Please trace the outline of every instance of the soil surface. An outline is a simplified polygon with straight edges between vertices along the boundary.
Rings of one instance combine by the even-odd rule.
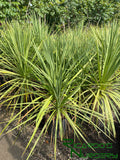
[[[84,143],[84,144],[81,145],[77,139],[73,146],[73,144],[67,144],[72,147],[71,148],[69,148],[59,140],[58,139],[57,156],[57,160],[120,160],[120,128],[118,124],[116,125],[117,133],[117,137],[114,141],[114,142],[109,140],[108,138],[101,133],[97,134],[94,130],[89,127],[85,128],[85,132],[88,137],[87,138],[88,142],[94,145],[95,149],[96,153],[91,149],[90,149],[88,145]],[[2,134],[0,137],[0,160],[26,160],[27,156],[30,151],[30,148],[33,146],[34,140],[31,145],[25,153],[23,157],[21,157],[22,154],[28,142],[34,128],[33,126],[30,126],[20,132],[19,130],[15,130],[11,132],[6,135]],[[47,134],[45,138],[38,142],[37,146],[34,151],[33,155],[31,156],[29,160],[54,160],[54,153],[53,155],[54,149],[53,144],[50,143],[51,139],[50,135]],[[1,122],[8,120],[6,112],[1,109],[0,111],[0,132],[1,132],[5,125],[5,124]],[[11,124],[8,128],[7,130],[12,129],[15,125],[16,124]],[[79,148],[77,147],[82,147],[81,151],[81,153]],[[71,151],[74,151],[72,153],[72,158],[71,155]],[[37,134],[39,134],[40,130],[39,130]],[[76,143],[76,149],[75,146],[74,146]],[[83,156],[85,157],[81,157],[81,155]],[[68,141],[71,142],[71,141],[72,140]]]

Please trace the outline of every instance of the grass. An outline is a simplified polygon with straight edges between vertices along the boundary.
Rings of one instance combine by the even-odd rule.
[[[3,30],[0,31],[0,48],[1,52],[0,57],[0,74],[4,76],[5,81],[0,86],[0,105],[9,107],[12,111],[10,120],[0,134],[1,135],[12,122],[16,120],[16,127],[14,129],[24,125],[32,121],[35,125],[33,133],[24,152],[25,152],[34,138],[44,118],[46,120],[27,158],[28,160],[32,153],[41,136],[46,134],[51,124],[54,124],[54,155],[56,160],[56,151],[58,135],[58,131],[62,142],[64,135],[63,120],[66,120],[66,125],[69,126],[76,136],[88,143],[86,138],[79,123],[84,122],[93,125],[97,131],[101,130],[105,135],[110,137],[111,135],[116,136],[115,125],[113,115],[114,114],[119,123],[120,122],[119,117],[120,98],[119,94],[120,88],[119,81],[120,49],[119,45],[120,39],[119,26],[116,22],[100,28],[94,27],[87,28],[83,24],[83,22],[73,29],[69,29],[63,33],[52,33],[45,24],[41,23],[41,21],[35,18],[31,19],[31,23],[26,24],[25,22],[21,24],[17,22],[8,23]],[[104,126],[104,132],[99,126],[98,121],[100,121]],[[15,114],[15,110],[17,110],[17,114]]]

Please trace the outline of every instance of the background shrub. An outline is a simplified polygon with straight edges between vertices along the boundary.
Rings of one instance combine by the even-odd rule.
[[[107,0],[109,1],[101,0],[80,0],[82,1],[76,0],[40,0],[42,1],[34,0],[21,0],[23,1],[17,0],[0,0],[0,20],[9,20],[14,19],[21,20],[25,19],[30,15],[34,13],[50,24],[50,26],[60,27],[69,26],[73,26],[81,21],[82,18],[86,19],[86,22],[89,23],[96,24],[100,24],[108,22],[115,18],[119,19],[120,15],[119,11],[120,9],[120,1],[118,0]]]

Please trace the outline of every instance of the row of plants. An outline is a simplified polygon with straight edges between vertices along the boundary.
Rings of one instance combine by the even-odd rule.
[[[114,18],[119,19],[120,17],[120,12],[119,14],[120,8],[120,1],[118,0],[90,0],[40,0],[42,1],[34,0],[21,0],[23,1],[17,0],[0,0],[0,19],[1,21],[8,20],[16,19],[20,21],[21,20],[28,18],[29,16],[30,15],[34,13],[39,16],[43,19],[48,22],[48,24],[53,26],[59,28],[66,26],[73,26],[78,23],[83,19],[85,19],[85,22],[88,23],[97,24],[101,24],[112,21]]]
[[[87,144],[87,140],[83,132],[83,130],[80,124],[84,122],[89,124],[94,127],[96,131],[101,131],[107,136],[116,136],[115,123],[115,119],[120,122],[119,116],[120,102],[120,43],[120,28],[117,22],[104,26],[100,28],[91,26],[90,28],[85,27],[83,21],[73,29],[69,29],[64,32],[52,32],[46,24],[42,23],[40,19],[35,17],[30,19],[30,23],[13,21],[10,23],[3,24],[3,28],[0,32],[0,74],[3,78],[3,82],[0,86],[0,105],[11,110],[11,116],[9,121],[0,134],[7,133],[22,126],[26,126],[27,124],[32,123],[34,127],[33,133],[24,151],[26,151],[35,137],[36,133],[39,132],[38,136],[35,140],[27,159],[28,160],[32,153],[35,147],[40,141],[41,136],[45,135],[52,123],[53,128],[54,146],[54,154],[56,160],[56,153],[58,134],[59,133],[61,142],[65,136],[65,132],[63,123],[66,122],[66,130],[68,134],[68,126],[78,138],[83,139]],[[16,122],[16,126],[12,129],[6,132],[7,127],[13,122]],[[99,122],[104,126],[104,130],[100,129]],[[40,131],[39,128],[43,122],[44,119],[45,122]]]

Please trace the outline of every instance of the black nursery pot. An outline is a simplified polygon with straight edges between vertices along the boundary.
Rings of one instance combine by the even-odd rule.
[[[48,134],[52,135],[53,138],[55,135],[55,131],[56,125],[55,127],[56,123],[56,121],[55,119],[53,123],[52,121],[48,129]],[[63,134],[64,136],[67,130],[67,122],[65,118],[63,119],[62,120]],[[58,133],[60,133],[59,124],[58,125],[57,134],[57,138],[60,138],[60,134]]]

